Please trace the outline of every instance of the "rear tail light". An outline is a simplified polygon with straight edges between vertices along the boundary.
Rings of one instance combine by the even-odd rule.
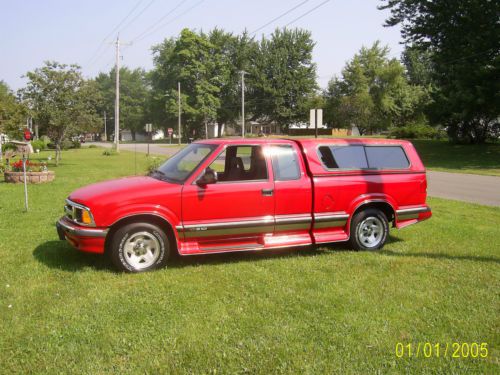
[[[426,193],[427,191],[427,179],[424,179],[421,183],[420,189],[421,187],[421,193]]]

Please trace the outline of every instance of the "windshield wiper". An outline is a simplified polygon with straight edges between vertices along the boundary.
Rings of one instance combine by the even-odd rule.
[[[153,169],[148,175],[154,178],[158,178],[160,180],[169,182],[178,183],[178,181],[167,176],[166,173],[158,169]]]
[[[162,171],[158,169],[155,169],[151,171],[150,174],[151,176],[151,174],[155,174],[155,173],[159,174],[163,176],[165,176],[165,173]]]

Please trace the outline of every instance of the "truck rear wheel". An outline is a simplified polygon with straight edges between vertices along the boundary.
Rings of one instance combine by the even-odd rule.
[[[168,259],[170,251],[169,241],[164,231],[157,226],[149,223],[130,223],[118,229],[113,235],[110,246],[110,256],[112,261],[117,268],[122,271],[134,273],[148,271],[164,267]]]
[[[351,221],[350,230],[350,243],[353,248],[359,250],[377,250],[383,247],[387,239],[389,228],[387,218],[383,212],[377,209],[371,208],[356,213]]]

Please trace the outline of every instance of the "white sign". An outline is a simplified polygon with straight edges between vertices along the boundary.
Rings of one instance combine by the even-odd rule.
[[[311,128],[315,128],[316,126],[316,120],[318,128],[322,128],[323,124],[322,125],[323,110],[321,109],[311,109],[310,112],[310,122],[309,127]]]

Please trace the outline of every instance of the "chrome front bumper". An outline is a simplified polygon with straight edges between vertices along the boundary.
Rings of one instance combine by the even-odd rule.
[[[75,236],[80,237],[106,237],[108,229],[104,229],[92,228],[76,226],[70,222],[64,217],[56,222],[56,226],[58,234],[60,240],[66,240],[65,235],[68,233]]]

